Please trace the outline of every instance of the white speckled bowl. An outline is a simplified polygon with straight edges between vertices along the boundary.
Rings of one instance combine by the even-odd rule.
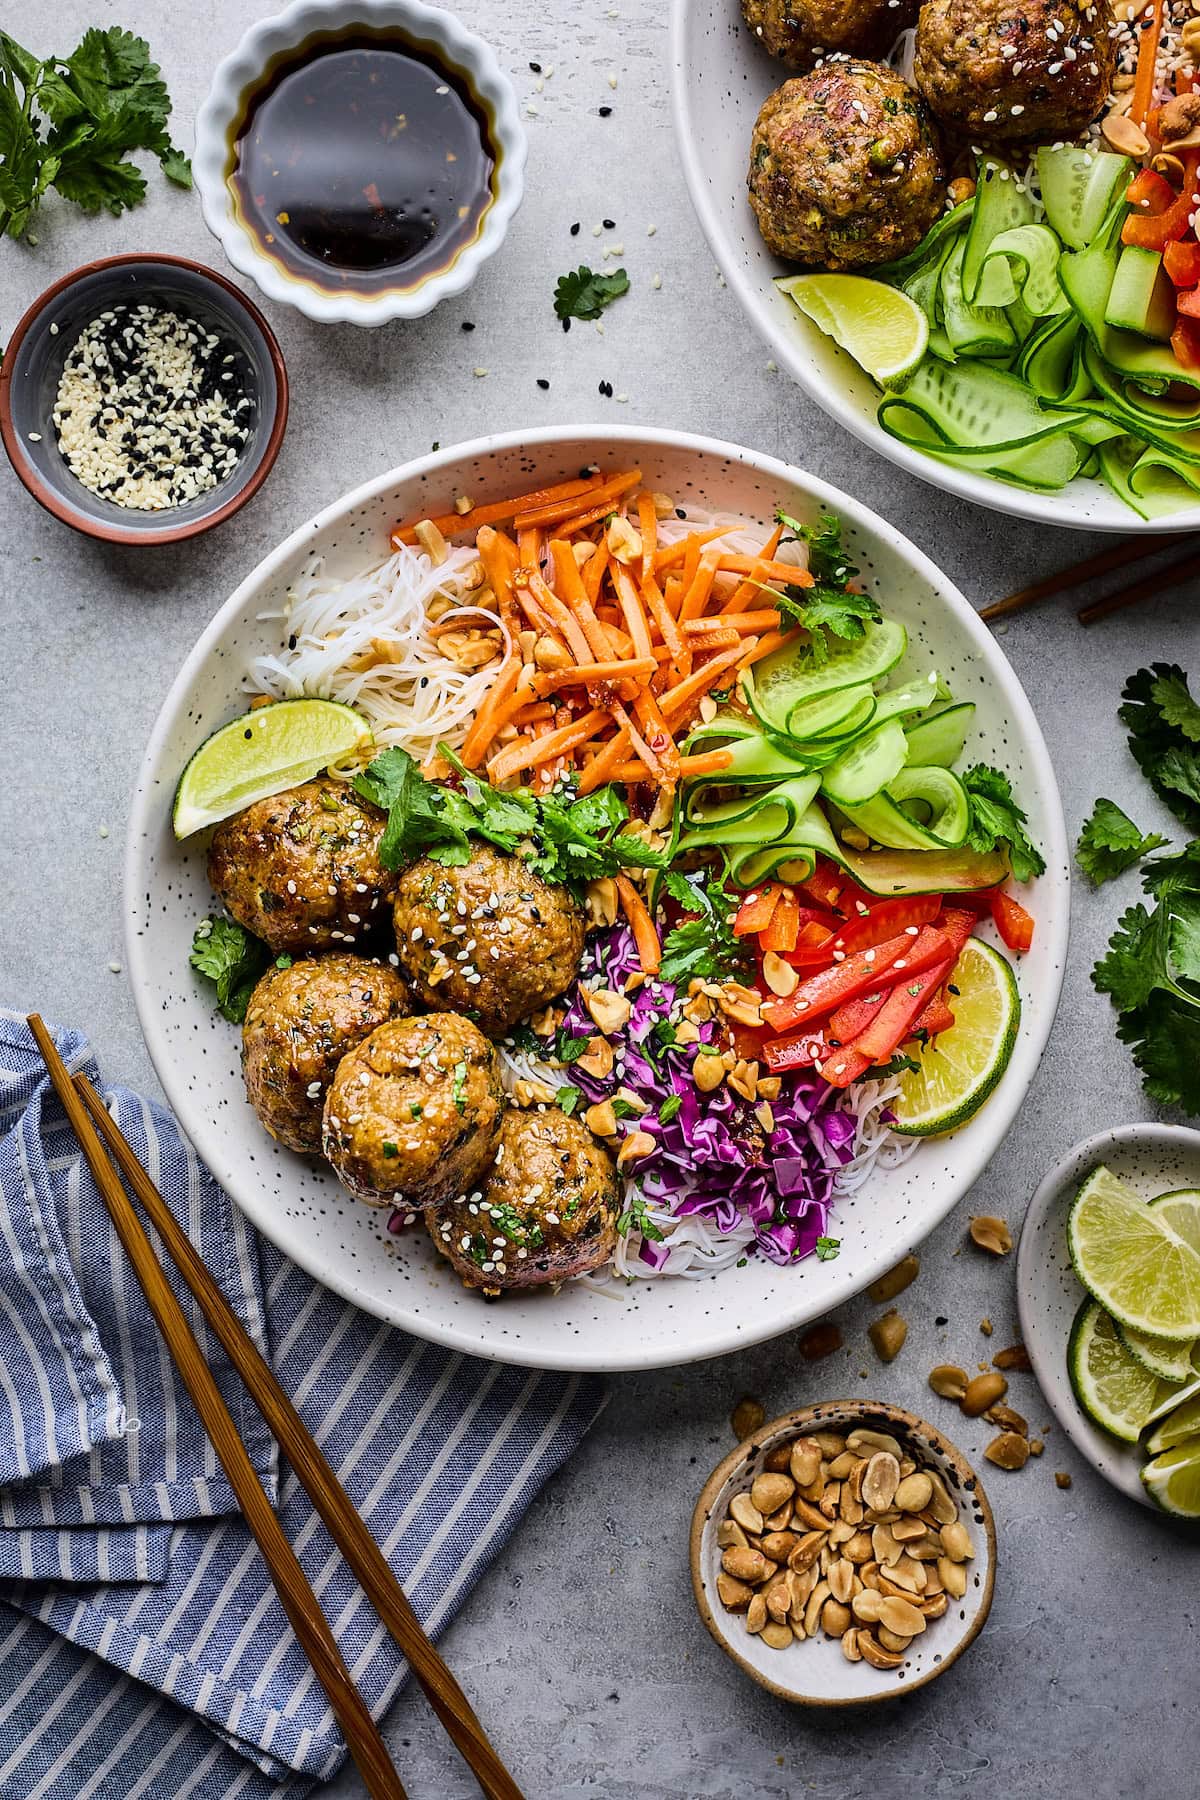
[[[690,1549],[693,1589],[702,1620],[717,1643],[748,1675],[779,1698],[811,1707],[852,1707],[898,1698],[942,1675],[971,1644],[985,1624],[991,1607],[997,1557],[995,1527],[990,1505],[977,1476],[962,1453],[931,1424],[891,1404],[855,1400],[826,1402],[800,1409],[763,1426],[725,1458],[704,1487],[693,1514]],[[746,1630],[744,1615],[726,1611],[715,1588],[722,1555],[716,1535],[732,1498],[749,1487],[774,1445],[812,1431],[844,1432],[864,1427],[888,1433],[914,1449],[914,1459],[942,1476],[972,1540],[975,1556],[967,1564],[967,1593],[911,1643],[899,1670],[878,1670],[864,1660],[853,1664],[844,1657],[839,1640],[821,1634],[777,1652]]]
[[[153,731],[132,807],[125,874],[128,964],[143,1031],[167,1097],[204,1159],[257,1226],[314,1275],[381,1318],[464,1351],[537,1366],[618,1370],[697,1360],[770,1337],[817,1318],[889,1268],[945,1216],[993,1155],[1025,1097],[1050,1030],[1061,984],[1068,929],[1068,853],[1060,801],[1046,747],[1027,700],[996,642],[958,592],[924,555],[868,509],[814,478],[751,451],[682,433],[585,426],[494,437],[440,452],[373,480],[302,525],[248,577],[215,616],[178,675]],[[284,1150],[265,1135],[246,1102],[239,1069],[239,1032],[219,1018],[186,963],[195,925],[211,908],[203,840],[176,843],[169,808],[180,771],[200,741],[246,706],[241,684],[249,658],[273,644],[287,587],[315,552],[336,572],[383,560],[394,521],[469,492],[480,502],[570,476],[592,460],[608,467],[640,465],[648,484],[690,502],[738,511],[768,524],[778,504],[811,519],[827,508],[843,517],[854,559],[872,590],[911,630],[913,667],[937,665],[959,696],[978,702],[972,753],[1009,771],[1049,862],[1029,901],[1037,918],[1034,948],[1016,967],[1024,1012],[1012,1061],[995,1095],[960,1132],[925,1144],[902,1167],[880,1171],[835,1213],[840,1256],[783,1270],[756,1258],[715,1278],[643,1282],[614,1295],[575,1282],[554,1293],[524,1291],[491,1305],[464,1288],[419,1230],[389,1238],[383,1213],[352,1201],[326,1167]]]
[[[295,0],[281,14],[258,21],[217,69],[197,116],[193,172],[206,224],[220,242],[231,263],[273,299],[292,305],[315,321],[375,326],[394,319],[422,317],[443,299],[463,292],[485,260],[498,249],[522,197],[527,146],[514,91],[488,43],[468,31],[452,13],[416,0]],[[227,180],[231,136],[242,116],[245,96],[257,87],[273,61],[302,46],[312,35],[348,32],[357,27],[399,32],[463,74],[488,111],[493,143],[498,155],[493,198],[475,238],[461,248],[449,266],[405,286],[402,278],[373,296],[351,291],[333,292],[295,275],[269,256],[239,218]]]
[[[1082,1456],[1121,1493],[1156,1512],[1160,1510],[1146,1492],[1138,1475],[1144,1459],[1135,1447],[1121,1443],[1094,1425],[1079,1407],[1069,1381],[1066,1359],[1071,1326],[1085,1293],[1072,1268],[1065,1237],[1071,1203],[1086,1177],[1103,1163],[1148,1200],[1173,1188],[1200,1188],[1200,1131],[1164,1124],[1135,1124],[1113,1128],[1078,1143],[1051,1169],[1036,1190],[1025,1218],[1017,1253],[1017,1302],[1023,1337],[1040,1386],[1054,1414]]]
[[[877,391],[852,358],[803,316],[773,284],[777,276],[796,273],[796,266],[775,259],[763,243],[747,199],[746,182],[752,128],[762,102],[793,73],[768,55],[743,22],[740,0],[672,0],[672,103],[681,163],[700,224],[726,281],[779,365],[834,419],[891,462],[948,493],[1009,514],[1069,528],[1144,533],[1185,530],[1200,525],[1200,505],[1145,522],[1098,480],[1076,480],[1061,492],[1041,494],[941,462],[895,440],[876,422]]]

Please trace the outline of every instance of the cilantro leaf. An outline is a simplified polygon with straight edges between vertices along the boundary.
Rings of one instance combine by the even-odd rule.
[[[864,637],[867,624],[878,621],[881,616],[879,604],[869,595],[850,591],[849,584],[860,571],[850,561],[843,545],[841,521],[834,514],[822,514],[817,525],[808,527],[779,509],[775,517],[793,537],[808,546],[808,569],[815,585],[783,591],[769,590],[783,616],[804,627],[812,635],[808,653],[817,667],[828,661],[830,636],[849,642]]]
[[[1025,881],[1045,871],[1045,860],[1026,832],[1027,816],[1014,798],[1009,778],[993,767],[979,764],[966,771],[961,779],[968,796],[970,814],[966,842],[975,850],[987,852],[999,846],[1007,847],[1012,874],[1017,881]]]
[[[635,1188],[630,1190],[627,1209],[617,1218],[616,1229],[619,1235],[625,1238],[631,1229],[638,1231],[643,1237],[651,1241],[663,1242],[665,1234],[648,1216],[646,1200],[639,1190]]]
[[[836,1259],[840,1249],[841,1240],[827,1236],[818,1236],[814,1247],[818,1259],[823,1261]]]
[[[1189,1112],[1200,1113],[1200,842],[1193,842],[1178,854],[1152,859],[1143,872],[1143,887],[1156,902],[1153,912],[1141,903],[1123,912],[1105,955],[1092,970],[1093,983],[1100,992],[1107,993],[1120,1015],[1116,1035],[1131,1046],[1148,1094],[1164,1104],[1180,1104]]]
[[[1143,834],[1123,810],[1110,800],[1100,797],[1095,803],[1091,816],[1082,827],[1076,851],[1076,860],[1094,886],[1099,886],[1121,874],[1153,850],[1162,846],[1167,841],[1159,834]]]
[[[1171,996],[1157,991],[1144,1006],[1123,1016],[1117,1026],[1117,1037],[1132,1046],[1134,1062],[1142,1074],[1145,1090],[1155,1101],[1165,1105],[1177,1105],[1190,1114],[1200,1114],[1200,1007],[1186,1004]]]
[[[606,273],[597,273],[582,264],[576,271],[569,271],[558,278],[553,301],[555,313],[567,329],[571,319],[596,320],[614,299],[626,293],[630,285],[627,272],[622,268]]]
[[[1200,747],[1196,739],[1198,707],[1190,695],[1186,674],[1176,666],[1158,662],[1133,674],[1123,689],[1119,717],[1128,730],[1130,751],[1155,792],[1190,830],[1200,830]]]
[[[684,909],[699,916],[689,917],[673,928],[664,938],[661,979],[678,985],[693,979],[721,979],[743,972],[747,954],[745,945],[732,934],[732,919],[736,909],[720,878],[710,878],[701,888],[677,871],[668,871],[663,878],[667,892]]]
[[[390,814],[380,843],[379,855],[384,868],[401,869],[422,854],[436,855],[439,860],[466,864],[470,851],[466,829],[449,813],[435,803],[440,790],[425,779],[414,759],[400,747],[388,748],[354,779],[353,786],[358,794]]]
[[[580,1089],[573,1085],[569,1084],[558,1087],[555,1097],[559,1109],[569,1116],[573,1115],[580,1103],[585,1097]]]
[[[793,537],[807,544],[809,569],[815,581],[842,588],[861,571],[850,562],[842,540],[842,522],[832,513],[823,513],[815,526],[804,525],[779,509],[775,518]]]
[[[254,987],[270,960],[266,946],[239,924],[229,919],[209,916],[197,927],[189,959],[190,965],[200,974],[215,984],[217,1007],[224,1018],[240,1024],[244,1019],[248,1002]]]

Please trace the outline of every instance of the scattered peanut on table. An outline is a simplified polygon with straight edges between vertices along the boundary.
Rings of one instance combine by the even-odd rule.
[[[747,1631],[779,1651],[818,1634],[840,1641],[844,1657],[885,1671],[901,1668],[912,1641],[966,1593],[973,1544],[948,1485],[936,1468],[921,1465],[905,1444],[888,1432],[860,1427],[845,1433],[815,1429],[774,1446],[745,1489],[733,1496],[715,1535],[723,1556],[715,1587],[726,1611],[744,1613]]]

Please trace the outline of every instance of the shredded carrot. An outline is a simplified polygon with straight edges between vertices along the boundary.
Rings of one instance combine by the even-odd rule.
[[[593,660],[594,653],[579,623],[570,609],[547,585],[543,577],[539,573],[531,575],[529,585],[536,600],[554,622],[577,662]]]
[[[522,730],[529,725],[541,723],[554,718],[555,708],[547,701],[540,700],[525,704],[521,704],[508,722]],[[520,697],[524,701],[524,694]]]
[[[544,763],[551,758],[566,754],[586,742],[604,722],[608,715],[600,709],[593,709],[569,725],[560,727],[529,744],[509,746],[491,759],[487,766],[492,783],[499,783],[526,768]]]
[[[1163,0],[1154,0],[1151,21],[1141,30],[1129,117],[1140,126],[1145,126],[1153,104],[1157,61],[1161,43],[1164,11]]]
[[[660,705],[669,724],[674,728],[693,711],[695,702],[717,682],[721,676],[737,662],[744,648],[740,640],[736,646],[712,658],[687,678],[660,696]]]
[[[678,775],[683,779],[701,775],[719,773],[732,763],[732,753],[727,750],[715,750],[699,754],[680,757]],[[621,782],[637,782],[645,780],[645,770],[641,763],[633,761],[619,764],[610,776],[611,780]]]
[[[611,574],[622,614],[637,655],[643,658],[652,654],[649,624],[642,595],[626,569],[618,563],[613,562]]]
[[[654,625],[657,629],[677,673],[681,676],[690,672],[691,664],[691,652],[661,591],[653,577],[648,577],[643,584],[643,596]]]
[[[689,619],[684,622],[682,630],[691,637],[710,632],[716,627],[720,631],[732,630],[744,635],[775,628],[780,624],[780,614],[776,609],[767,609],[741,613],[722,612],[716,619]]]
[[[513,583],[512,541],[486,525],[478,533],[477,546],[487,579],[495,594],[501,620],[513,637],[518,629],[516,600]]]
[[[602,542],[581,569],[584,587],[593,606],[597,603],[604,584],[604,580],[609,564],[609,554],[606,545]]]
[[[632,932],[642,970],[648,975],[656,975],[661,967],[661,947],[654,922],[640,894],[626,875],[620,874],[615,878],[623,912]]]
[[[614,770],[623,763],[631,746],[631,729],[622,728],[605,744],[583,772],[579,782],[579,794],[584,795],[612,780]],[[639,780],[644,780],[644,772],[639,775]]]
[[[537,569],[540,565],[541,533],[537,528],[521,530],[518,534],[517,553],[517,564],[522,567]]]
[[[689,534],[670,545],[655,551],[654,570],[657,575],[678,568],[684,563],[690,546],[695,542],[701,547],[727,534],[736,527],[727,526],[712,528],[702,532]]]
[[[522,512],[574,499],[601,486],[601,478],[597,475],[563,482],[501,501],[471,508],[461,513],[455,511],[430,517],[424,514],[395,527],[391,535],[392,546],[396,548],[416,542],[416,526],[427,520],[446,537],[476,530],[482,525],[499,523],[513,519]]]
[[[756,640],[747,640],[743,647],[743,654],[739,662],[739,669],[747,668],[762,660],[768,655],[798,640],[803,635],[800,630],[795,629],[788,631],[773,631]]]
[[[736,612],[749,605],[756,596],[760,586],[765,580],[765,566],[772,561],[783,535],[783,525],[778,525],[763,547],[754,567],[737,587],[721,609],[725,612]]]
[[[719,555],[716,559],[717,568],[723,572],[754,576],[757,581],[775,581],[785,585],[812,586],[815,581],[810,571],[797,565],[779,562],[760,556],[728,553]]]
[[[688,639],[693,651],[699,651],[730,648],[740,642],[740,635],[736,630],[712,627],[696,633]],[[696,621],[698,625],[709,625],[708,621]]]
[[[642,471],[634,469],[609,478],[577,498],[557,501],[532,507],[517,514],[514,521],[518,530],[534,526],[576,530],[613,511],[617,500],[640,483]]]
[[[642,540],[641,577],[643,583],[652,576],[657,545],[657,514],[652,494],[643,492],[638,495],[636,504],[639,532]]]
[[[709,555],[700,555],[697,560],[695,572],[684,593],[678,615],[680,622],[698,619],[704,612],[709,602],[717,569],[717,559]],[[685,580],[688,566],[685,562]]]
[[[482,703],[460,752],[461,759],[469,769],[478,767],[503,720],[499,715],[513,696],[522,666],[520,654],[513,652],[505,662],[498,677]]]
[[[654,672],[658,664],[652,656],[644,659],[625,659],[602,662],[595,661],[539,674],[533,680],[532,691],[540,695],[549,695],[564,687],[588,685],[592,683],[615,683],[627,680],[643,680]]]

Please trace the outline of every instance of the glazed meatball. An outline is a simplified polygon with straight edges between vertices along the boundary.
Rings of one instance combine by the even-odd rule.
[[[831,270],[860,269],[891,260],[916,246],[942,211],[946,176],[934,124],[922,101],[897,74],[877,63],[847,61],[828,64],[787,83],[768,99],[759,113],[752,139],[748,194],[764,239],[771,250],[786,259]]]
[[[466,1284],[492,1292],[556,1282],[580,1275],[607,1262],[615,1246],[620,1184],[612,1158],[582,1122],[552,1106],[542,1111],[505,1110],[495,1162],[480,1186],[426,1212],[426,1222],[438,1248],[448,1257]]]
[[[585,935],[584,913],[564,886],[548,884],[518,857],[479,843],[467,865],[449,868],[426,858],[409,868],[398,880],[394,909],[397,951],[402,969],[425,1004],[449,1006],[477,1019],[484,1032],[495,1037],[563,992],[578,973]]]
[[[915,23],[918,0],[741,0],[746,22],[767,51],[793,69],[808,70],[824,55],[832,52],[873,58],[885,55],[901,32]]]
[[[379,906],[390,895],[395,879],[379,864],[378,847],[387,819],[382,812],[357,797],[347,784],[324,776],[254,804],[217,827],[208,854],[209,881],[237,922],[265,941],[274,952],[308,952],[359,943],[366,936]]]
[[[339,1060],[380,1025],[411,1012],[408,986],[392,968],[353,954],[335,953],[323,957],[296,961],[286,968],[272,967],[258,982],[248,1004],[243,1028],[242,1065],[248,1097],[270,1135],[287,1147],[310,1153],[321,1149],[324,1098]]]
[[[920,10],[915,43],[914,80],[932,110],[949,129],[975,140],[1012,141],[1073,138],[1102,110],[1114,76],[1115,54],[1110,0],[1035,0],[1015,7],[1002,0],[927,0]]]
[[[473,1023],[452,1012],[386,1022],[340,1060],[326,1097],[323,1126],[323,1150],[346,1188],[369,1203],[383,1205],[403,1199],[413,1205],[434,1205],[463,1191],[482,1174],[493,1158],[499,1138],[504,1096],[496,1051]]]

